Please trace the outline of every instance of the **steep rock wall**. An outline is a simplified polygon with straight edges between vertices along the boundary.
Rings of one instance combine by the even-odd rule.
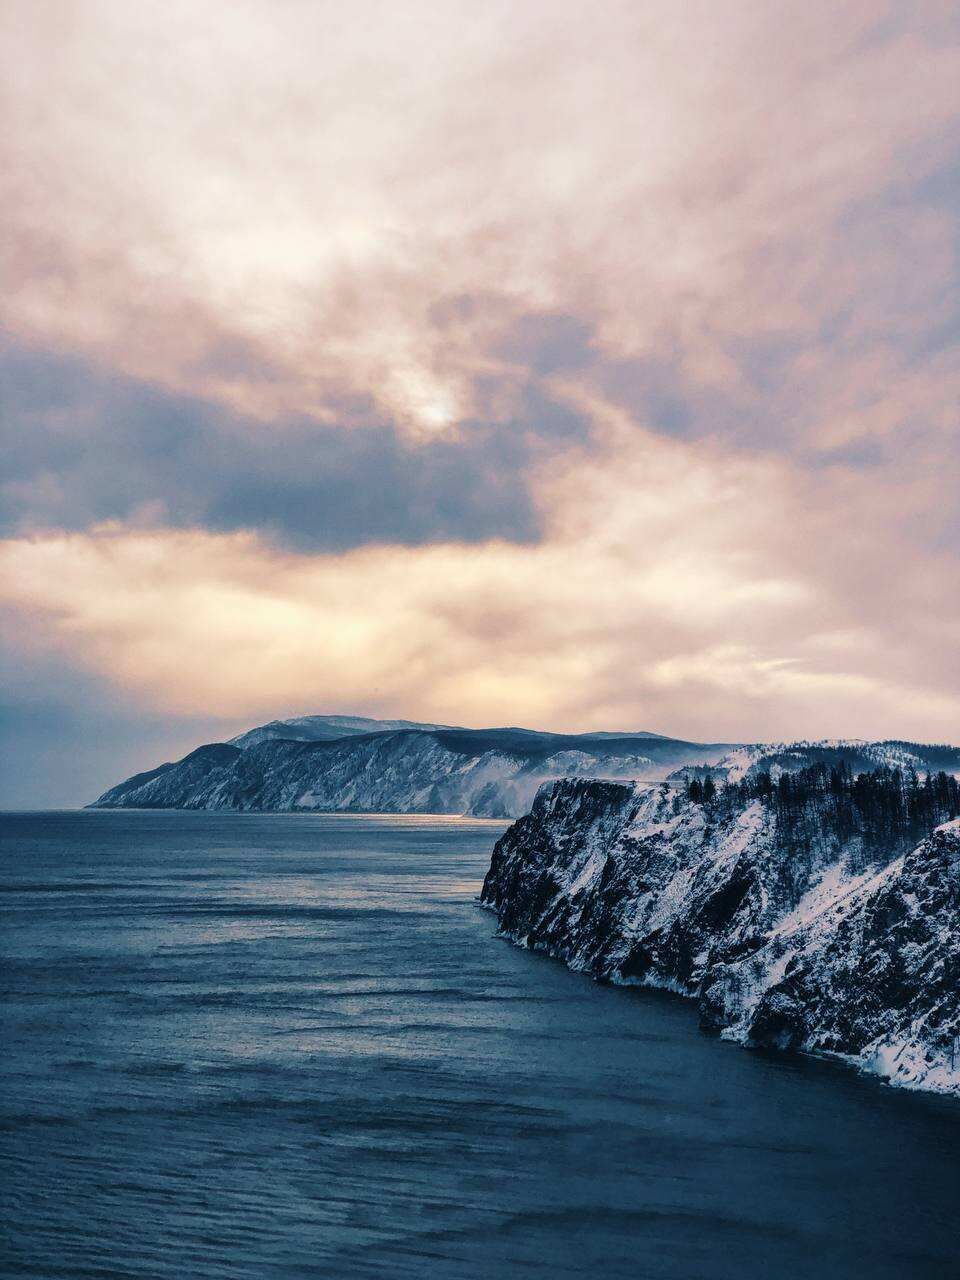
[[[757,800],[732,813],[690,802],[676,787],[565,780],[542,787],[531,812],[510,827],[495,848],[480,900],[497,914],[502,932],[522,945],[541,950],[605,981],[670,988],[698,1000],[703,1027],[745,1044],[839,1054],[898,1083],[960,1094],[960,821],[941,826],[913,849],[866,857],[857,840],[839,841],[826,813],[806,813],[802,830],[788,829],[774,807]]]

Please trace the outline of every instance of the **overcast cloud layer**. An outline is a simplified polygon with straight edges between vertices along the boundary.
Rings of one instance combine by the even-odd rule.
[[[76,802],[134,769],[260,719],[302,711],[354,711],[474,724],[517,723],[562,729],[645,728],[714,740],[840,735],[960,739],[960,275],[960,16],[954,3],[538,3],[221,3],[18,0],[4,7],[3,276],[0,303],[5,468],[0,494],[0,590],[6,611],[7,753],[19,759],[5,802]]]

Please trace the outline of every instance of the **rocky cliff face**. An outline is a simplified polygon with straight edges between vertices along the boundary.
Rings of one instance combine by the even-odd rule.
[[[773,805],[758,798],[735,808],[695,803],[677,786],[564,780],[542,788],[529,815],[516,822],[496,845],[480,900],[498,915],[501,931],[519,944],[544,951],[604,980],[672,989],[698,1000],[703,1027],[745,1044],[842,1055],[896,1083],[960,1094],[960,820],[941,825],[913,848],[878,848],[837,829],[827,804],[813,804],[788,820]]]

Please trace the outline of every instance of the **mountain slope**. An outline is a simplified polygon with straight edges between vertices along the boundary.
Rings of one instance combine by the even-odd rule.
[[[528,811],[542,782],[564,776],[615,779],[669,779],[683,782],[692,772],[726,781],[752,777],[765,770],[775,778],[816,761],[844,761],[852,768],[871,768],[878,763],[892,763],[921,770],[943,768],[960,773],[960,749],[901,742],[872,743],[845,741],[769,745],[697,744],[650,733],[561,735],[519,728],[474,730],[340,716],[308,716],[259,726],[225,744],[207,744],[180,760],[132,777],[106,791],[92,807],[226,808],[240,810],[295,810],[470,813],[479,816],[514,817]],[[369,724],[387,727],[366,733]]]
[[[824,739],[789,743],[764,743],[739,746],[716,763],[714,775],[727,781],[736,781],[766,771],[775,779],[784,771],[793,772],[817,763],[829,765],[842,762],[856,772],[866,772],[884,766],[919,772],[943,770],[960,776],[960,748],[946,744],[924,744],[899,740]]]
[[[497,914],[502,933],[520,944],[546,952],[606,981],[668,988],[698,999],[703,1027],[746,1044],[840,1054],[899,1083],[960,1094],[960,821],[949,821],[908,849],[895,838],[882,845],[838,822],[829,797],[819,797],[790,814],[759,798],[732,805],[695,803],[678,787],[564,780],[543,788],[533,808],[498,841],[480,900]]]
[[[515,816],[528,810],[541,783],[559,776],[661,777],[689,763],[713,763],[730,750],[729,744],[707,745],[648,735],[609,737],[550,734],[516,728],[481,730],[420,728],[368,733],[349,732],[338,737],[301,740],[275,735],[270,724],[225,744],[208,744],[179,761],[136,776],[106,791],[93,807],[127,807],[258,810],[294,810],[469,813],[480,816]],[[325,731],[333,718],[319,717],[324,723],[307,729]],[[295,732],[298,722],[278,722]]]

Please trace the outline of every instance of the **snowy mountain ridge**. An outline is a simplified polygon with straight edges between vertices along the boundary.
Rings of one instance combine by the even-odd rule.
[[[920,772],[934,768],[944,768],[947,772],[960,773],[960,750],[951,746],[914,743],[902,740],[875,740],[834,738],[788,742],[747,744],[736,747],[715,763],[714,774],[726,781],[737,781],[762,769],[769,771],[775,779],[781,772],[803,767],[815,759],[843,758],[854,766],[865,770],[884,766]]]
[[[542,782],[562,776],[622,778],[660,778],[689,763],[710,765],[729,750],[729,744],[697,744],[645,733],[625,736],[561,735],[514,728],[485,730],[447,729],[424,725],[365,732],[353,725],[331,725],[332,717],[306,717],[294,722],[274,722],[232,740],[200,747],[181,760],[130,778],[102,794],[93,807],[123,807],[258,810],[297,810],[473,814],[477,816],[512,817],[528,811]]]
[[[799,769],[814,759],[843,758],[856,768],[868,768],[899,750],[916,762],[916,769],[943,768],[960,773],[960,749],[908,743],[831,742],[769,745],[699,744],[648,732],[557,734],[519,728],[462,729],[398,720],[383,721],[351,716],[304,716],[255,727],[226,743],[206,744],[179,760],[131,777],[106,791],[92,807],[108,807],[440,813],[513,818],[528,811],[542,782],[566,776],[611,779],[683,780],[689,770],[700,770],[720,779],[738,779],[766,768],[774,774]]]
[[[229,740],[227,744],[245,749],[272,740],[312,741],[331,740],[371,733],[394,731],[427,731],[457,728],[453,726],[402,720],[383,720],[360,716],[338,715],[305,715],[281,720],[275,720],[247,731]]]

